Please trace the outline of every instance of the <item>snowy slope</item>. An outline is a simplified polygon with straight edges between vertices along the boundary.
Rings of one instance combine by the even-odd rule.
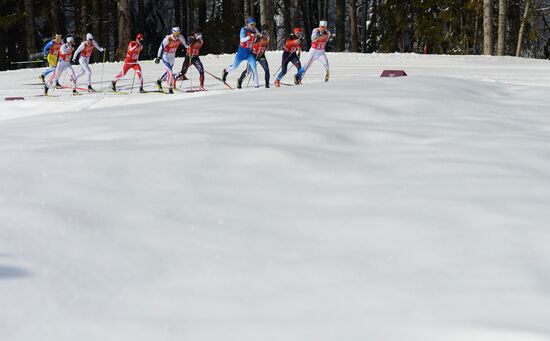
[[[36,70],[0,72],[0,96],[28,96],[24,102],[0,102],[0,340],[33,341],[170,341],[175,340],[234,341],[373,340],[464,341],[550,340],[550,115],[550,66],[549,62],[510,58],[431,56],[330,54],[332,80],[325,84],[318,64],[306,78],[303,86],[232,91],[207,76],[209,92],[197,93],[70,96],[70,90],[62,90],[56,98],[32,97],[39,92]],[[203,59],[206,69],[217,75],[233,56],[208,56]],[[384,69],[404,68],[411,77],[380,80],[379,73]],[[144,62],[145,86],[150,89],[161,67]],[[120,69],[120,64],[105,65],[105,83]],[[278,66],[279,53],[269,55],[273,73]],[[94,82],[100,78],[102,65],[94,65]],[[119,85],[131,86],[131,76]]]

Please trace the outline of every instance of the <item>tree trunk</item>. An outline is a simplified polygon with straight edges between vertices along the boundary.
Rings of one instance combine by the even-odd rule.
[[[131,39],[131,29],[132,25],[131,21],[130,4],[130,0],[118,0],[117,5],[118,36],[118,45],[117,54],[118,60],[123,60],[126,54],[126,50],[128,43]]]
[[[195,28],[194,20],[195,12],[194,0],[187,0],[187,33],[189,34],[193,32],[194,32]]]
[[[182,11],[181,10],[181,0],[173,0],[174,2],[174,12],[175,26],[179,26],[181,30],[182,23],[181,18]]]
[[[101,45],[105,47],[105,42],[102,38],[102,32],[100,22],[102,13],[101,8],[101,0],[92,0],[91,7],[91,23],[92,31],[95,38],[99,40]],[[94,61],[103,60],[103,59],[98,57],[103,55],[98,51],[94,50]]]
[[[285,38],[292,32],[291,21],[291,12],[290,8],[291,4],[290,0],[283,0],[282,17],[283,15],[284,29]]]
[[[207,1],[205,0],[200,0],[198,4],[199,9],[198,10],[198,23],[200,27],[201,30],[204,30],[206,25],[207,15]]]
[[[499,12],[498,31],[497,54],[499,56],[503,56],[505,52],[505,42],[506,32],[507,0],[499,0]]]
[[[64,22],[64,18],[61,13],[61,6],[58,0],[50,0],[49,3],[49,11],[50,11],[52,27],[56,35],[57,34],[64,34],[65,32]]]
[[[519,57],[521,54],[522,45],[523,41],[523,36],[525,28],[525,24],[527,20],[529,13],[529,9],[531,2],[531,0],[526,0],[526,5],[522,21],[521,22],[519,30],[518,37],[516,52],[516,57]]]
[[[36,49],[35,30],[34,19],[33,4],[32,0],[24,0],[25,10],[25,41],[27,56],[29,59],[31,55],[37,53]],[[6,53],[2,50],[2,54]]]
[[[261,25],[268,25],[268,20],[269,12],[267,0],[261,0],[259,1],[260,5],[260,21]]]
[[[483,0],[483,4],[484,32],[484,55],[493,55],[493,31],[492,4],[492,0]]]
[[[357,0],[349,0],[349,6],[350,28],[350,39],[351,51],[354,52],[359,52],[358,35],[357,11],[356,1]]]
[[[243,11],[245,21],[246,19],[252,15],[251,1],[253,0],[244,0],[243,3]]]
[[[146,26],[146,15],[145,4],[145,0],[139,0],[138,3],[138,28],[139,32],[138,33],[144,34]]]
[[[336,0],[336,49],[340,52],[345,50],[345,0]]]

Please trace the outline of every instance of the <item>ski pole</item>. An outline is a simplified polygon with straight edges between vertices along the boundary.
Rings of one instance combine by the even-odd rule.
[[[102,68],[101,81],[101,91],[103,91],[104,87],[103,81],[104,79],[104,71],[105,63],[106,53],[106,49],[104,49],[103,54]]]

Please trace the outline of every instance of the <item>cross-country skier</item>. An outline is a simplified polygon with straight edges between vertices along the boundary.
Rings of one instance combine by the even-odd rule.
[[[57,86],[60,78],[65,70],[69,70],[71,74],[71,80],[73,87],[73,95],[78,95],[78,92],[76,90],[76,76],[71,64],[71,57],[74,51],[74,38],[70,36],[66,38],[66,43],[62,45],[59,50],[58,61],[56,68],[49,80],[44,86],[44,95],[48,94],[49,88],[54,81]]]
[[[73,62],[76,62],[76,58],[80,52],[79,64],[81,65],[81,70],[76,77],[77,81],[79,77],[87,73],[87,83],[89,92],[95,92],[91,85],[91,70],[89,66],[90,57],[94,49],[97,48],[101,53],[105,50],[98,45],[91,33],[87,33],[86,37],[86,41],[83,41],[75,52],[73,58]]]
[[[257,61],[262,67],[265,73],[265,87],[269,89],[270,78],[270,74],[268,62],[266,57],[265,52],[269,43],[268,26],[266,25],[262,25],[262,30],[252,47],[252,52],[255,56]],[[242,88],[242,83],[245,78],[251,71],[250,65],[245,69],[238,80],[237,88]]]
[[[57,65],[59,50],[62,44],[62,38],[61,34],[56,34],[54,39],[53,39],[46,44],[43,50],[44,54],[44,57],[48,63],[48,67],[40,76],[40,80],[41,78],[43,84],[45,84],[45,77],[54,71]]]
[[[199,56],[200,56],[200,50],[203,45],[203,38],[202,33],[196,31],[192,36],[188,37],[188,42],[189,46],[187,49],[187,54],[183,63],[182,68],[180,73],[175,76],[176,80],[182,79],[183,80],[187,80],[186,73],[191,64],[193,64],[199,73],[200,77],[200,90],[205,92],[204,83],[205,77],[204,72],[204,68]]]
[[[327,21],[320,21],[319,28],[315,28],[312,33],[311,39],[312,43],[311,47],[308,53],[308,60],[304,63],[305,67],[295,76],[295,83],[300,84],[304,74],[305,74],[311,65],[314,60],[319,60],[325,69],[325,82],[328,82],[330,77],[329,68],[329,63],[325,53],[325,48],[330,38],[331,34],[326,27],[328,26]]]
[[[282,58],[281,72],[280,72],[275,81],[275,86],[280,88],[280,81],[286,74],[288,70],[288,65],[290,61],[296,68],[298,74],[302,68],[300,61],[300,56],[302,48],[303,41],[303,37],[302,30],[300,26],[296,26],[291,34],[286,38]]]
[[[256,20],[253,18],[247,18],[247,25],[240,30],[240,44],[233,64],[224,69],[222,75],[222,79],[225,83],[227,78],[228,73],[238,68],[240,64],[244,61],[248,61],[248,65],[251,69],[253,76],[255,87],[258,88],[259,86],[258,75],[256,67],[256,58],[252,51],[252,47],[255,42],[259,32],[256,27]]]
[[[145,93],[145,90],[143,88],[143,82],[142,71],[138,61],[139,55],[143,48],[143,36],[141,33],[137,35],[135,40],[130,42],[128,46],[126,58],[125,58],[122,71],[115,77],[111,84],[111,89],[116,92],[116,82],[122,78],[130,69],[134,69],[134,71],[137,76],[140,83],[139,93]]]
[[[178,47],[182,44],[185,48],[189,47],[186,42],[183,36],[179,27],[173,27],[171,30],[172,33],[164,38],[159,48],[157,58],[155,58],[155,63],[158,64],[162,58],[166,71],[157,81],[158,90],[162,90],[162,81],[167,80],[169,87],[169,93],[173,95],[173,89],[175,86],[175,78],[173,72],[173,68],[175,61],[175,57]]]

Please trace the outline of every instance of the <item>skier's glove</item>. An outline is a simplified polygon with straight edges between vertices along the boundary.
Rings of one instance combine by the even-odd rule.
[[[159,64],[161,59],[162,58],[158,57],[154,59],[155,64]]]
[[[77,63],[78,62],[74,59],[72,59],[71,63],[72,65],[76,65]]]

